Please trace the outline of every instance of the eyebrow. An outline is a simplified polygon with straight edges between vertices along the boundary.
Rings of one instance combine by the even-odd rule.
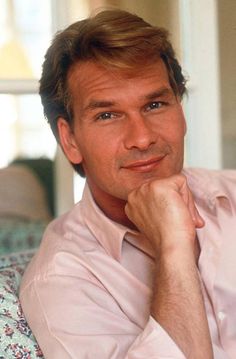
[[[116,106],[117,103],[113,101],[105,100],[91,100],[89,104],[84,108],[84,112],[90,111],[98,109],[107,108]],[[141,98],[148,100],[152,100],[160,97],[169,96],[173,96],[173,92],[171,88],[164,87],[164,88],[159,89],[150,93],[150,94],[145,95]]]
[[[162,88],[151,93],[144,96],[145,99],[152,100],[160,97],[169,96],[173,96],[174,94],[173,95],[173,90],[170,88],[165,87],[163,88]]]
[[[116,103],[112,101],[100,100],[102,101],[96,100],[91,100],[89,104],[84,108],[85,113],[86,112],[90,110],[94,110],[99,108],[103,108],[112,107],[116,105]]]

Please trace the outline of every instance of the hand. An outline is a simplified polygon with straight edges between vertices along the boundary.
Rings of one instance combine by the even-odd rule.
[[[129,194],[125,210],[128,217],[136,226],[151,242],[155,251],[156,263],[153,287],[153,296],[151,304],[151,314],[156,320],[169,334],[188,359],[205,358],[212,359],[213,357],[211,341],[205,309],[204,305],[196,262],[199,252],[197,252],[196,229],[202,227],[204,223],[196,208],[192,194],[188,186],[186,178],[182,175],[176,175],[164,179],[147,182]]]
[[[179,247],[183,244],[194,246],[194,241],[196,234],[194,229],[204,227],[204,222],[199,214],[194,202],[192,194],[187,183],[186,177],[182,175],[176,175],[164,179],[151,181],[144,184],[130,193],[128,197],[128,201],[125,208],[126,215],[136,226],[152,243],[156,249],[165,249]]]

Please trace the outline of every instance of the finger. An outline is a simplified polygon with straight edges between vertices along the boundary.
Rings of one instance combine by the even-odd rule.
[[[195,205],[193,196],[190,189],[189,189],[186,178],[185,177],[179,178],[183,180],[182,184],[180,188],[180,193],[183,200],[188,209],[189,212],[192,220],[194,223],[195,224],[197,220],[198,216]]]
[[[205,226],[205,222],[203,218],[200,214],[197,208],[195,206],[196,214],[197,214],[196,218],[196,222],[195,224],[196,228],[201,228]]]
[[[190,214],[196,228],[202,228],[205,224],[204,220],[201,216],[195,204],[193,196],[190,190],[188,192],[188,206]]]
[[[127,202],[124,209],[125,211],[126,216],[129,218],[130,216],[130,212],[129,203]]]

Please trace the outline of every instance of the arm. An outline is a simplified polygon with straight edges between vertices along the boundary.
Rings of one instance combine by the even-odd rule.
[[[165,331],[151,316],[143,328],[142,328],[127,317],[114,299],[95,278],[88,276],[82,267],[80,273],[85,275],[81,279],[74,276],[50,276],[41,280],[33,282],[21,291],[21,302],[28,322],[46,359],[94,359],[95,357],[105,359],[164,359],[168,358],[179,359],[185,359],[182,353]],[[138,306],[135,310],[140,311]]]
[[[130,194],[126,208],[126,212],[129,218],[152,243],[156,254],[156,272],[151,314],[168,333],[188,359],[208,359],[213,358],[212,349],[207,320],[201,291],[196,262],[197,254],[197,246],[195,228],[203,226],[204,224],[195,207],[192,196],[184,176],[179,175],[162,180],[157,180],[145,184]]]

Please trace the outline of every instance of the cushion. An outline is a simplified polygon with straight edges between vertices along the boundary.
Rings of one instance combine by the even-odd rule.
[[[26,359],[43,358],[43,355],[26,321],[18,298],[19,286],[22,275],[26,266],[35,252],[31,250],[26,252],[18,253],[4,256],[0,256],[0,359],[16,358],[21,359]]]
[[[55,169],[54,168],[54,161],[44,157],[37,158],[20,157],[16,158],[10,163],[12,164],[16,164],[21,166],[23,165],[31,170],[36,176],[44,187],[47,199],[49,209],[52,216],[56,215],[55,214],[55,203],[54,195],[55,197],[54,173]]]
[[[50,212],[48,206],[45,190],[38,179],[30,169],[25,166],[16,165],[12,165],[5,168],[0,169],[0,217],[11,217],[23,218],[29,220],[42,220],[49,221],[51,218]]]
[[[37,248],[41,241],[43,234],[48,222],[44,221],[29,221],[11,217],[6,218],[0,217],[0,254],[4,254],[18,252],[30,249]]]

